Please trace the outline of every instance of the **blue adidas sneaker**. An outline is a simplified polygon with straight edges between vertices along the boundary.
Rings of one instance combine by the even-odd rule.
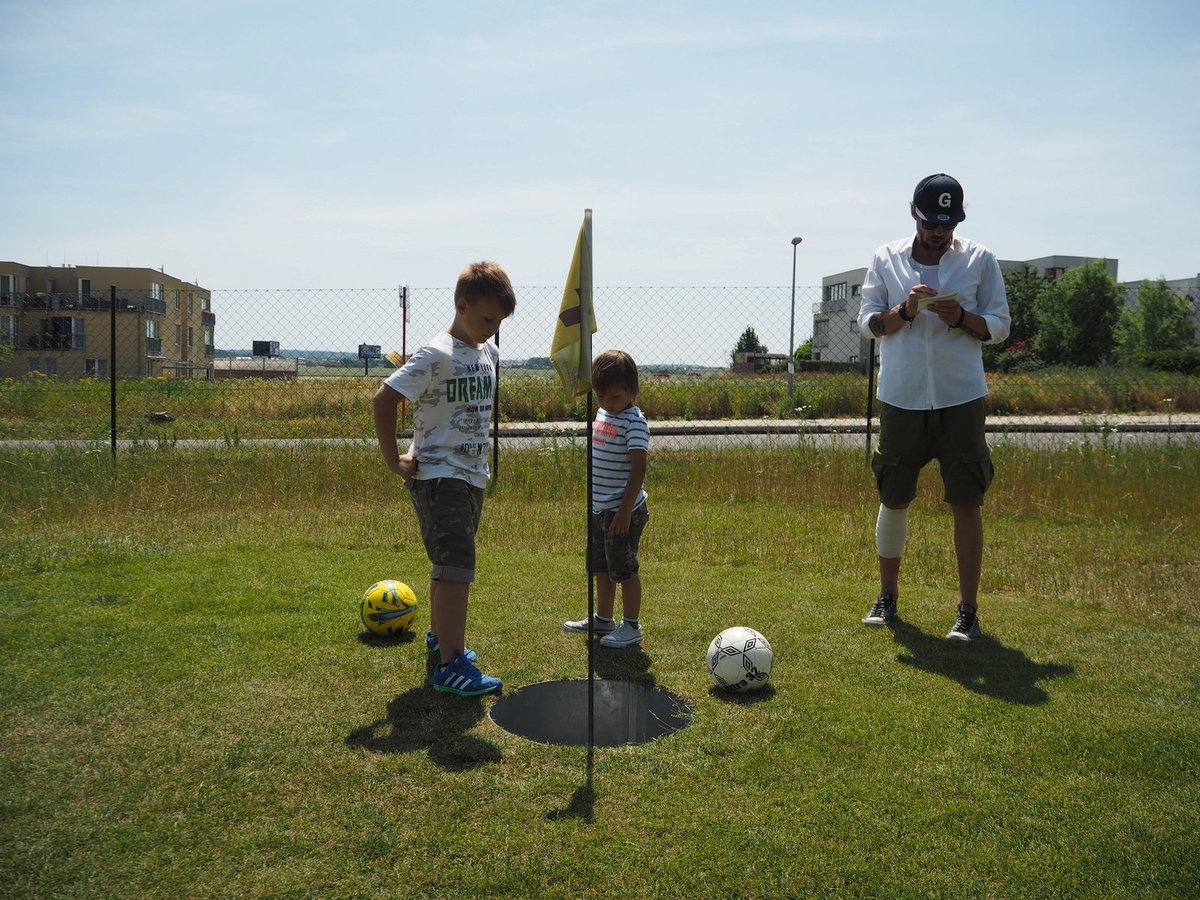
[[[427,630],[426,637],[426,646],[427,654],[438,654],[440,647],[438,638]],[[465,648],[463,655],[471,662],[475,662],[477,658],[477,654],[469,648]]]
[[[444,665],[435,666],[433,673],[433,690],[471,697],[499,691],[502,685],[501,680],[481,673],[463,654],[459,654],[454,660]]]

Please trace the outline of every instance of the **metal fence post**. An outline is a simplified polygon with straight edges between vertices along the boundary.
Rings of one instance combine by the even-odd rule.
[[[117,347],[116,328],[117,318],[116,314],[117,304],[116,294],[117,290],[116,285],[110,285],[110,351],[109,364],[110,386],[110,450],[112,458],[115,463],[117,448]]]
[[[866,460],[869,468],[871,460],[872,426],[874,390],[875,356],[875,338],[869,340],[868,383],[868,388],[866,410],[866,425],[865,429],[866,441]]]

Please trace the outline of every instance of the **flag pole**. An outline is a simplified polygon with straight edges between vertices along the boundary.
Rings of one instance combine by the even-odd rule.
[[[493,419],[492,423],[493,443],[493,456],[488,487],[488,495],[494,494],[499,470],[499,437],[500,379],[501,366],[500,361],[500,330],[498,325],[494,338],[497,349],[497,359],[495,371],[495,386],[493,400]]]
[[[587,580],[588,600],[587,771],[587,787],[590,792],[593,784],[594,726],[595,630],[594,626],[595,606],[594,582],[589,570],[594,541],[591,531],[592,489],[592,464],[593,396],[591,382],[591,337],[596,328],[593,299],[592,209],[585,209],[583,222],[578,234],[551,346],[551,360],[561,379],[569,403],[586,393],[586,464],[587,482],[585,520],[586,552],[584,573]]]
[[[594,686],[595,664],[594,615],[595,607],[594,580],[589,570],[592,557],[594,539],[590,525],[593,495],[592,482],[592,470],[593,394],[590,389],[587,394],[587,427],[586,438],[587,460],[587,505],[585,523],[587,530],[587,561],[585,567],[588,589],[588,617],[589,625],[588,648],[588,715],[587,738],[587,785],[590,791],[593,785],[594,736]]]
[[[592,322],[581,320],[581,346],[586,335],[588,378],[588,386],[586,406],[587,501],[585,522],[587,526],[587,562],[585,572],[587,578],[589,634],[588,639],[588,713],[587,784],[589,792],[593,787],[594,733],[594,687],[595,665],[594,616],[595,607],[594,580],[589,571],[594,541],[590,525],[593,497],[592,477],[593,471],[592,448],[593,414],[593,395],[590,378],[591,360],[591,330],[594,324],[593,269],[592,246],[592,209],[585,209],[583,226],[584,232],[584,245],[580,276],[582,296],[586,296],[588,309],[591,313]]]

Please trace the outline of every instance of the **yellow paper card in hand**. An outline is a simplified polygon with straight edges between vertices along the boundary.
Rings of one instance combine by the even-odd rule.
[[[931,305],[940,301],[953,300],[958,296],[956,291],[951,293],[921,298],[918,302],[917,312],[923,311]]]

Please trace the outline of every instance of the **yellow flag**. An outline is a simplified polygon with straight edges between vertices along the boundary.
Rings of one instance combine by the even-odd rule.
[[[580,229],[556,325],[550,356],[561,380],[568,400],[591,391],[591,335],[597,330],[593,305],[591,209],[587,209]]]

